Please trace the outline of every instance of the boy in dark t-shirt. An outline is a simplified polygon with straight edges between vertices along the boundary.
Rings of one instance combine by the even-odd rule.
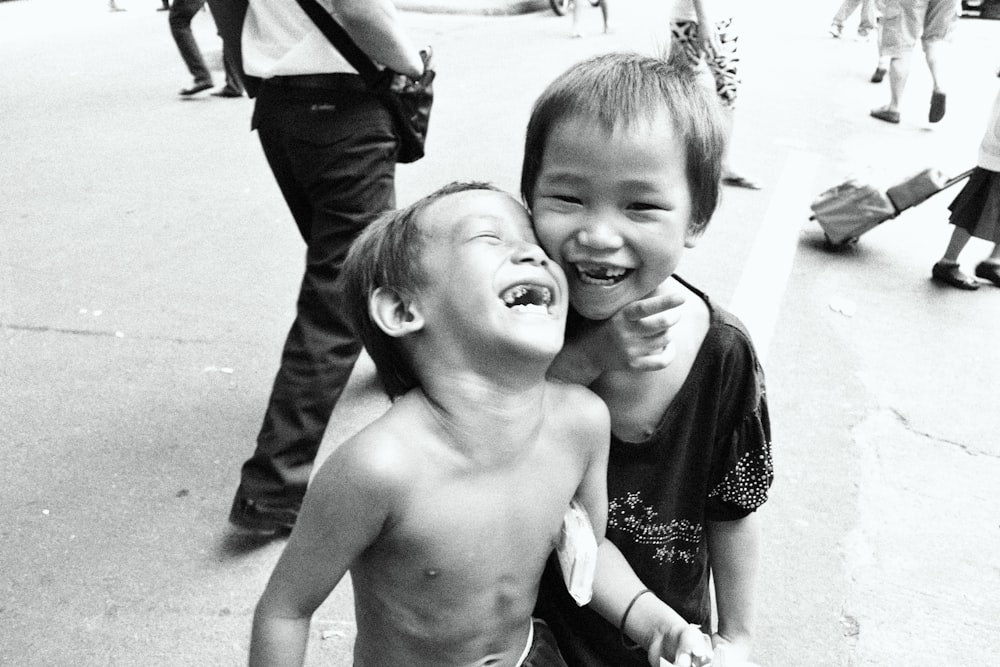
[[[760,537],[756,509],[765,501],[772,478],[769,424],[762,372],[748,334],[735,317],[710,302],[705,295],[673,275],[685,248],[694,247],[717,205],[726,134],[715,98],[688,71],[642,55],[611,53],[579,63],[557,78],[537,100],[528,126],[521,188],[542,247],[566,271],[574,314],[567,328],[567,343],[549,374],[587,385],[606,401],[611,415],[612,441],[608,472],[609,514],[595,589],[596,604],[580,609],[558,588],[558,570],[548,567],[536,612],[550,623],[569,666],[657,666],[658,617],[667,605],[711,633],[716,659],[729,665],[746,663],[750,657]],[[713,577],[719,617],[712,626],[709,576]]]

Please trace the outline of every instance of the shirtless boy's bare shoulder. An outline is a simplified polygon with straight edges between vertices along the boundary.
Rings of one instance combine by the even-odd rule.
[[[571,437],[585,437],[589,434],[600,434],[606,432],[610,418],[607,407],[603,400],[590,389],[579,384],[562,382],[555,380],[549,382],[550,387],[548,408],[551,412],[547,416],[554,420],[553,425],[571,430]],[[599,449],[607,446],[607,442],[599,441],[592,443]],[[568,441],[578,448],[579,441]]]

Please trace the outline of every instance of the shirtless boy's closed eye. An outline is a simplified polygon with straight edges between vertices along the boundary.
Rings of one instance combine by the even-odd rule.
[[[354,321],[393,403],[389,411],[338,448],[323,465],[309,489],[298,522],[256,609],[250,659],[252,665],[303,664],[311,615],[349,570],[353,583],[357,628],[354,665],[461,666],[565,665],[557,651],[546,643],[546,628],[531,619],[541,573],[559,534],[566,508],[575,497],[590,513],[598,541],[603,537],[607,505],[605,485],[609,421],[605,405],[585,387],[546,381],[546,370],[562,346],[567,308],[566,278],[537,245],[525,209],[510,196],[483,184],[452,184],[407,209],[381,218],[360,237],[344,267]]]

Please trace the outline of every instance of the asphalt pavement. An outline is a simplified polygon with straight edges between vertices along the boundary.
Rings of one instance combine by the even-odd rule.
[[[176,96],[190,82],[156,0],[118,0],[125,12],[110,13],[102,0],[10,0],[0,3],[0,432],[0,665],[237,665],[245,662],[252,609],[283,544],[252,545],[233,536],[225,522],[241,463],[250,454],[294,307],[305,251],[249,126],[251,100]],[[729,189],[703,240],[685,258],[679,272],[744,317],[764,354],[775,439],[776,483],[764,509],[765,549],[756,662],[773,666],[1000,664],[1000,503],[1000,417],[995,394],[1000,363],[1000,289],[987,285],[972,294],[938,287],[927,279],[950,234],[944,193],[882,225],[842,252],[829,252],[807,206],[817,193],[851,175],[886,187],[929,165],[955,174],[971,166],[997,84],[999,22],[962,19],[953,45],[948,114],[938,126],[925,123],[930,79],[916,59],[899,127],[870,119],[867,110],[887,101],[888,87],[867,82],[876,61],[873,43],[830,38],[825,31],[837,4],[762,1],[743,23],[744,82],[733,149],[736,162],[765,185],[761,192]],[[405,0],[405,17],[419,41],[434,44],[439,76],[426,159],[398,169],[398,198],[402,204],[454,179],[488,180],[516,192],[524,128],[533,99],[554,76],[580,57],[614,49],[650,50],[662,44],[661,2],[612,0],[613,34],[601,35],[599,11],[587,11],[585,39],[569,39],[569,17],[559,18],[535,0]],[[348,665],[354,629],[348,580],[315,615],[308,665]],[[385,408],[368,361],[361,361],[331,423],[321,457]],[[221,79],[219,45],[208,14],[195,18],[195,33]],[[962,259],[969,267],[989,250],[986,242],[972,241]]]

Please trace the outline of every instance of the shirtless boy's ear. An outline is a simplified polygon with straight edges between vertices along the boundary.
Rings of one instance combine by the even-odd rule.
[[[704,225],[698,229],[693,231],[689,228],[686,233],[685,238],[685,248],[694,248],[703,235],[705,227]]]
[[[379,328],[387,335],[391,337],[401,337],[405,335],[422,329],[424,325],[424,318],[411,299],[402,295],[396,289],[385,287],[379,287],[372,294],[369,300],[369,310],[371,318]]]

